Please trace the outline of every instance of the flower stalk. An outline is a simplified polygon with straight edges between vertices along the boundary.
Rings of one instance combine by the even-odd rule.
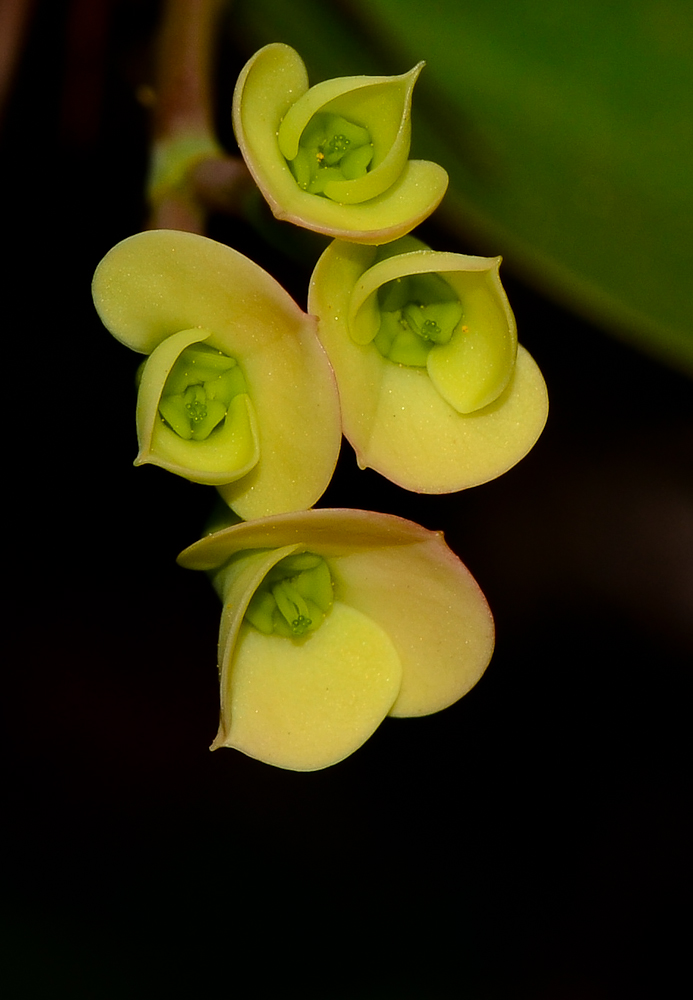
[[[211,89],[213,42],[224,5],[223,0],[167,0],[164,4],[157,65],[155,98],[153,103],[152,140],[148,193],[151,208],[149,228],[175,229],[204,234],[208,211],[214,207],[234,212],[253,185],[241,158],[227,155],[216,138],[213,122]]]

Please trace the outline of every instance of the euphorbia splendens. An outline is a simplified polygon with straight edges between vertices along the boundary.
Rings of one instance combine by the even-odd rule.
[[[370,467],[407,489],[425,493],[452,492],[483,483],[507,471],[531,449],[545,424],[548,404],[545,384],[537,365],[518,343],[514,317],[498,275],[500,259],[433,251],[409,235],[380,248],[334,241],[320,257],[311,281],[308,308],[318,319],[318,333],[335,371],[340,394],[344,434],[355,449],[360,467]]]
[[[448,174],[434,162],[409,160],[411,95],[423,62],[402,76],[386,77],[357,76],[327,80],[309,89],[307,73],[299,54],[285,44],[273,43],[259,50],[241,71],[234,94],[233,119],[238,146],[257,184],[276,217],[328,235],[369,244],[382,244],[408,233],[436,209],[447,189]]]
[[[310,507],[321,496],[334,470],[341,440],[338,398],[333,373],[315,332],[315,320],[304,313],[274,279],[253,262],[229,247],[190,233],[162,230],[139,233],[114,247],[98,266],[93,283],[94,300],[100,317],[112,334],[132,349],[149,355],[141,374],[137,408],[137,427],[140,451],[135,464],[154,463],[195,482],[216,485],[225,500],[243,519]]]
[[[487,603],[472,576],[437,533],[392,515],[353,510],[318,509],[266,518],[217,531],[186,549],[178,558],[181,566],[208,571],[224,604],[219,641],[221,697],[220,729],[212,748],[233,747],[267,763],[295,770],[316,770],[340,761],[359,747],[387,716],[419,716],[439,711],[459,699],[476,683],[490,660],[494,642],[493,621]]]

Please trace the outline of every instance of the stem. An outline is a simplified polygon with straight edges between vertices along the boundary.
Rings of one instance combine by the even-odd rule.
[[[1,117],[9,96],[20,59],[24,41],[28,28],[35,0],[13,0],[13,2],[0,3],[0,117]]]
[[[157,98],[154,110],[152,147],[148,190],[152,211],[148,228],[169,228],[203,233],[209,208],[234,211],[251,181],[241,158],[227,156],[218,144],[213,125],[211,89],[211,60],[215,31],[225,0],[167,0],[164,6],[157,71]]]
[[[158,68],[158,98],[154,123],[154,140],[161,141],[182,134],[197,134],[213,138],[210,85],[211,69],[210,65],[213,31],[223,4],[221,0],[166,0],[161,35]]]

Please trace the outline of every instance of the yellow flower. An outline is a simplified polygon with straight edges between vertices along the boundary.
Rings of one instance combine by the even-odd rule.
[[[419,716],[439,711],[459,699],[477,682],[491,658],[494,641],[493,621],[487,603],[472,576],[437,533],[392,515],[353,510],[318,509],[266,518],[217,531],[186,549],[178,558],[183,567],[208,571],[224,604],[219,641],[221,712],[219,732],[211,748],[232,747],[267,763],[294,770],[316,770],[338,762],[360,747],[386,716]]]
[[[309,89],[305,66],[297,52],[285,44],[273,43],[259,50],[241,71],[234,94],[233,115],[235,134],[245,162],[276,217],[325,234],[362,243],[383,244],[407,233],[434,211],[444,195],[448,181],[447,173],[435,163],[409,160],[411,94],[423,63],[402,76],[384,77],[358,76],[328,80]]]
[[[228,504],[244,519],[311,507],[322,494],[335,468],[341,437],[338,398],[332,370],[316,336],[314,319],[305,314],[271,276],[247,258],[224,245],[191,233],[162,230],[139,233],[115,246],[98,266],[93,283],[94,302],[104,324],[119,341],[149,357],[142,370],[137,407],[137,427],[140,450],[135,464],[153,463],[192,481],[215,485]]]
[[[517,341],[515,320],[498,275],[500,259],[433,251],[409,235],[380,249],[334,241],[320,257],[311,280],[307,309],[318,318],[318,333],[335,371],[340,394],[344,434],[355,449],[360,467],[371,467],[404,488],[423,493],[452,492],[486,482],[507,471],[531,449],[544,427],[548,409],[546,386],[537,365]]]

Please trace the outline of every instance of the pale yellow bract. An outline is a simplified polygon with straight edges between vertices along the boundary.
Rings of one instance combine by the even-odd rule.
[[[333,372],[316,335],[315,320],[302,311],[283,288],[257,264],[225,245],[192,233],[158,230],[136,234],[114,247],[99,264],[93,280],[94,303],[104,324],[116,338],[134,350],[150,356],[142,376],[136,416],[140,448],[137,463],[154,463],[193,481],[215,485],[229,506],[245,519],[310,507],[320,498],[333,473],[341,441],[340,411]],[[159,416],[159,401],[175,361],[185,348],[198,341],[236,360],[247,383],[247,392],[235,397],[229,410],[241,429],[236,437],[223,426],[205,441],[181,441]]]
[[[409,232],[435,210],[447,189],[448,179],[445,169],[430,161],[409,160],[411,99],[413,87],[423,64],[400,76],[336,78],[309,88],[305,66],[298,53],[286,44],[272,43],[259,50],[248,62],[237,80],[233,103],[234,130],[244,160],[276,218],[345,240],[368,244],[383,244]],[[310,193],[299,186],[286,159],[296,154],[302,130],[314,114],[333,112],[368,130],[374,139],[375,157],[371,170],[355,181],[341,181],[332,190],[333,198]]]
[[[231,747],[276,766],[298,770],[315,770],[334,764],[359,748],[386,716],[422,716],[446,708],[468,692],[482,675],[492,655],[494,640],[493,620],[485,598],[468,570],[447,546],[441,534],[394,516],[357,510],[315,509],[236,525],[203,538],[178,556],[181,566],[211,572],[223,605],[219,644],[221,699],[220,728],[212,748]],[[319,555],[328,564],[334,584],[334,606],[318,629],[298,639],[261,634],[243,617],[251,599],[269,571],[283,559],[303,550]]]
[[[310,282],[308,309],[318,320],[318,334],[334,368],[340,394],[343,428],[362,468],[372,468],[404,488],[421,493],[454,492],[489,481],[507,471],[525,456],[539,438],[547,417],[548,397],[542,373],[528,353],[517,345],[515,321],[498,276],[499,259],[433,251],[411,236],[381,249],[334,240],[319,259]],[[458,294],[463,310],[459,328],[449,343],[431,350],[427,367],[412,367],[385,359],[373,342],[379,323],[377,289],[386,282],[403,276],[438,272]]]

